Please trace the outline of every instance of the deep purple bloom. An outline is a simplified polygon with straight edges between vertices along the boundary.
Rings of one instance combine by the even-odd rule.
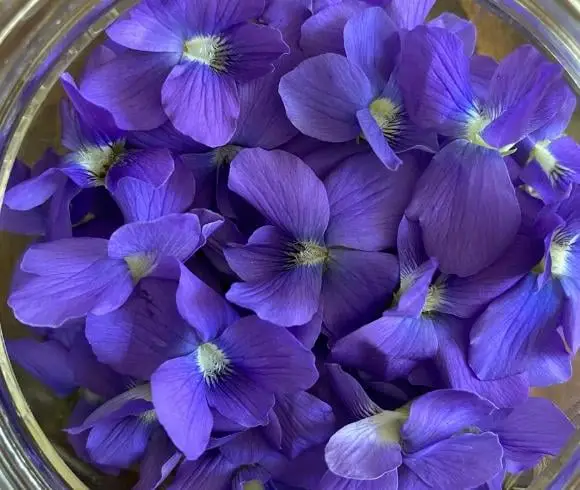
[[[455,139],[437,154],[419,182],[412,202],[407,212],[408,217],[421,223],[426,248],[429,255],[437,259],[442,272],[466,276],[476,273],[499,258],[513,240],[520,225],[520,211],[513,186],[502,155],[513,150],[514,145],[549,121],[565,98],[561,90],[553,90],[561,81],[561,68],[549,62],[531,46],[523,46],[501,61],[492,78],[486,97],[482,99],[476,98],[470,79],[470,64],[459,38],[444,29],[420,26],[406,35],[401,57],[407,61],[399,66],[398,79],[403,92],[407,110],[412,120],[421,127]]]
[[[15,162],[4,199],[4,205],[2,210],[1,227],[7,231],[18,233],[37,235],[42,235],[49,240],[72,237],[71,216],[71,201],[79,194],[80,190],[76,184],[68,179],[60,170],[63,160],[50,148],[30,170],[20,161]]]
[[[177,447],[190,459],[196,459],[206,450],[214,423],[213,410],[244,428],[266,424],[276,396],[289,395],[308,388],[315,382],[318,376],[313,355],[285,329],[253,317],[239,318],[234,309],[218,294],[182,266],[178,286],[151,283],[123,308],[108,315],[88,317],[87,335],[98,357],[122,372],[151,379],[154,406],[160,421]]]
[[[514,284],[531,270],[542,255],[533,252],[534,242],[523,238],[513,245],[506,257],[479,274],[466,279],[440,276],[434,279],[438,263],[428,259],[423,249],[418,225],[404,218],[399,228],[398,245],[401,272],[400,287],[393,306],[378,319],[362,327],[338,341],[331,351],[333,359],[345,366],[363,370],[386,381],[409,373],[420,360],[434,359],[443,386],[473,392],[488,399],[498,406],[512,406],[526,398],[529,386],[526,374],[506,377],[500,380],[483,382],[477,378],[467,363],[467,353],[470,324],[455,317],[470,318],[481,310],[491,301]]]
[[[416,399],[407,407],[393,411],[383,410],[369,398],[352,377],[338,369],[333,369],[332,374],[346,390],[341,393],[356,421],[345,426],[332,436],[325,449],[325,459],[329,469],[323,477],[318,488],[325,490],[333,490],[337,488],[357,488],[356,483],[372,490],[395,489],[409,490],[420,488],[471,488],[490,480],[502,467],[502,449],[496,434],[476,429],[485,422],[494,409],[494,405],[475,395],[467,392],[451,390],[442,390],[431,392]],[[343,480],[356,480],[351,483]]]
[[[31,246],[23,256],[20,267],[25,276],[14,285],[8,303],[21,322],[34,326],[59,327],[69,320],[86,316],[89,312],[100,314],[108,313],[120,307],[127,299],[140,279],[153,273],[168,258],[184,261],[205,243],[204,228],[195,214],[171,214],[150,222],[137,222],[128,224],[118,229],[109,240],[97,238],[70,238]]]
[[[229,300],[241,306],[254,310],[260,318],[286,327],[307,323],[320,308],[325,324],[332,335],[338,337],[381,310],[382,304],[397,282],[398,266],[394,257],[381,251],[396,244],[396,231],[418,170],[412,158],[397,172],[387,171],[372,154],[354,156],[346,160],[322,182],[315,175],[313,171],[298,158],[283,151],[243,150],[231,164],[229,187],[257,209],[269,223],[255,231],[245,246],[232,246],[225,251],[229,265],[244,282],[234,284],[227,294]]]
[[[344,25],[344,43],[346,57],[333,53],[324,54],[304,61],[294,70],[283,77],[280,83],[280,91],[289,119],[304,134],[329,142],[345,142],[361,136],[367,141],[381,161],[390,169],[396,169],[402,162],[397,154],[415,148],[438,151],[436,133],[419,129],[408,117],[403,102],[402,95],[393,75],[399,49],[399,36],[396,27],[383,9],[376,7],[363,10]]]
[[[200,2],[145,0],[129,11],[127,15],[111,26],[107,31],[110,38],[129,49],[91,73],[82,87],[89,99],[110,111],[120,128],[138,130],[154,129],[164,123],[168,116],[177,130],[210,147],[222,146],[231,138],[237,126],[240,108],[239,91],[240,85],[270,73],[274,68],[273,63],[289,50],[277,29],[251,22],[264,12],[265,0],[254,0],[234,5],[226,0],[215,0]]]

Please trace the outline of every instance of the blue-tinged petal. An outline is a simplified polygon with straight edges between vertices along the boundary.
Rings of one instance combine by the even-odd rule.
[[[535,387],[545,387],[566,382],[571,378],[572,374],[573,353],[567,347],[559,331],[555,330],[543,332],[537,343],[536,347],[531,354],[526,371],[529,381],[530,386]]]
[[[570,87],[566,79],[562,79],[550,87],[550,91],[557,91],[561,94],[558,99],[562,98],[563,100],[554,113],[548,115],[552,116],[547,123],[533,133],[532,136],[535,141],[552,140],[557,138],[563,135],[569,125],[575,110],[577,99],[576,95]],[[549,103],[549,98],[542,103]]]
[[[432,487],[428,485],[422,480],[405,465],[404,464],[397,470],[398,481],[398,485],[397,490],[428,490],[432,488]]]
[[[392,470],[379,478],[371,480],[357,480],[345,478],[336,475],[330,471],[326,472],[320,481],[319,486],[315,487],[319,490],[378,490],[393,489],[397,488],[397,470]]]
[[[353,331],[358,327],[374,318],[382,311],[397,283],[399,270],[397,259],[390,254],[379,252],[370,252],[351,250],[344,248],[331,248],[323,279],[321,300],[323,317],[327,332],[333,339],[337,339]]]
[[[469,330],[468,325],[451,319],[451,317],[440,317],[442,321],[437,321],[435,326],[439,345],[439,350],[435,360],[444,387],[472,392],[490,401],[498,407],[512,407],[526,400],[528,395],[529,387],[528,376],[524,373],[495,380],[484,381],[479,380],[469,365],[467,359],[467,355],[469,343]]]
[[[404,464],[424,482],[432,488],[472,488],[482,484],[494,477],[502,469],[502,448],[496,435],[490,432],[479,434],[463,434],[436,443],[404,458]]]
[[[210,2],[185,2],[179,0],[179,5],[182,5],[185,18],[189,27],[195,32],[205,32],[213,34],[219,33],[231,26],[255,19],[260,17],[265,7],[265,0],[248,0],[243,3],[233,3],[228,0],[214,0]]]
[[[49,168],[44,172],[37,176],[23,181],[7,190],[4,201],[5,205],[11,209],[17,211],[27,211],[37,207],[45,203],[56,194],[58,190],[64,186],[68,180],[66,175],[58,168]]]
[[[466,135],[469,121],[478,114],[469,78],[469,58],[465,55],[462,41],[454,34],[439,28],[421,26],[405,35],[401,57],[407,61],[401,64],[398,71],[398,80],[405,99],[405,106],[412,120],[421,127],[437,130],[442,135],[460,137]]]
[[[320,241],[328,225],[329,215],[329,204],[324,186],[311,169],[298,158],[288,153],[280,151],[268,151],[256,148],[243,150],[232,162],[229,179],[229,188],[245,199],[273,224],[299,241],[304,240]]]
[[[502,256],[492,264],[478,273],[464,278],[454,276],[447,279],[440,289],[441,300],[436,309],[440,312],[463,318],[470,318],[481,312],[485,306],[515,285],[519,280],[530,272],[542,259],[544,248],[542,241],[522,234],[518,234]]]
[[[359,135],[360,131],[356,116],[357,111],[367,106],[375,94],[369,80],[359,67],[340,55],[329,53],[305,60],[292,71],[281,78],[279,90],[289,119],[303,134],[328,142],[344,142],[355,139]]]
[[[46,385],[59,396],[65,397],[78,387],[75,377],[73,367],[70,362],[67,349],[60,343],[56,341],[39,341],[32,339],[6,340],[6,348],[12,362],[16,363]]]
[[[437,261],[430,259],[409,274],[402,276],[399,290],[396,295],[393,307],[397,314],[416,318],[423,314],[429,315],[439,310],[438,306],[441,301],[441,292],[442,286],[439,281],[432,285],[432,280],[438,266]]]
[[[333,53],[344,54],[344,43],[343,39],[344,27],[349,19],[365,9],[368,5],[361,1],[355,0],[348,0],[343,2],[337,2],[333,5],[327,5],[327,7],[314,11],[315,15],[306,20],[302,26],[301,33],[300,46],[308,56],[313,56],[325,53]]]
[[[416,221],[411,221],[404,215],[398,228],[397,241],[397,246],[399,258],[401,283],[403,284],[407,278],[417,269],[428,260],[427,254],[425,252],[423,245],[420,226]]]
[[[207,448],[213,424],[213,417],[207,401],[207,390],[204,378],[199,368],[194,354],[186,357],[179,357],[166,362],[151,376],[151,385],[153,402],[159,421],[163,426],[177,448],[184,453],[187,459],[196,459],[202,455]]]
[[[175,67],[168,76],[163,85],[161,93],[163,108],[173,125],[181,132],[207,146],[216,147],[227,144],[235,132],[237,119],[240,112],[238,89],[234,79],[220,74],[208,66],[200,63],[185,63]],[[197,109],[191,112],[192,107]]]
[[[496,70],[498,65],[497,61],[491,57],[483,55],[475,55],[471,57],[470,68],[470,75],[471,83],[474,93],[479,100],[485,100],[488,93],[491,80]]]
[[[387,312],[379,319],[357,330],[338,341],[332,350],[332,358],[342,365],[372,373],[383,378],[390,360],[402,359],[422,359],[432,357],[437,351],[438,344],[433,319],[426,317],[414,318]]]
[[[359,141],[352,140],[348,142],[335,144],[329,143],[316,142],[313,148],[307,147],[303,149],[296,146],[287,149],[301,157],[306,164],[309,165],[320,179],[324,179],[342,162],[352,156],[360,154],[369,154],[370,150],[368,146]],[[305,139],[309,137],[301,136]]]
[[[476,26],[470,21],[449,12],[445,12],[428,23],[429,26],[445,29],[459,37],[463,43],[465,55],[471,58],[474,53],[476,45]],[[473,74],[473,59],[472,61],[472,76]]]
[[[469,355],[469,362],[472,368],[480,379],[494,379],[525,372],[535,350],[542,348],[537,343],[543,331],[555,330],[559,323],[561,314],[562,294],[560,287],[555,281],[549,281],[538,290],[536,274],[529,274],[515,286],[490,304],[476,322],[471,333],[471,343]]]
[[[392,0],[386,4],[386,11],[400,29],[406,29],[411,30],[423,23],[435,3],[435,0]]]
[[[127,264],[121,260],[107,258],[107,240],[92,238],[74,238],[32,245],[24,255],[21,266],[23,271],[29,273],[23,281],[16,283],[8,299],[8,303],[17,318],[24,323],[32,326],[59,327],[69,320],[86,316],[90,312],[102,314],[115,310],[125,302],[133,290],[133,282]]]
[[[512,409],[504,409],[494,416],[493,421],[486,429],[497,434],[504,451],[504,456],[510,463],[510,470],[519,472],[533,468],[544,455],[557,456],[574,433],[574,425],[566,416],[552,401],[542,398],[531,397],[524,403],[519,405]]]
[[[330,221],[325,237],[325,243],[329,246],[341,246],[359,250],[376,251],[394,247],[396,243],[397,230],[405,209],[410,201],[412,193],[419,171],[417,164],[410,157],[398,172],[391,172],[384,168],[380,161],[371,154],[362,154],[349,157],[334,170],[324,181],[330,205]]]
[[[322,325],[322,316],[320,312],[317,312],[310,321],[302,325],[289,327],[289,330],[294,336],[298,340],[307,348],[311,349],[313,348],[321,333]]]
[[[401,432],[406,452],[412,452],[419,451],[439,442],[449,438],[455,434],[471,427],[480,425],[495,408],[493,404],[477,395],[470,392],[446,389],[433,391],[414,400],[411,404],[409,417],[402,428]]]
[[[226,459],[219,451],[216,450],[208,452],[198,459],[194,461],[186,461],[180,465],[174,480],[168,488],[168,490],[182,490],[188,488],[194,488],[198,487],[200,482],[205,482],[205,486],[204,490],[225,490],[231,488],[231,482],[237,467]]]
[[[156,430],[150,440],[147,449],[139,466],[139,474],[140,478],[137,484],[133,488],[133,490],[154,490],[160,487],[173,471],[177,468],[183,457],[177,450],[163,430]]]
[[[484,118],[491,122],[483,130],[481,135],[486,143],[496,148],[503,148],[516,143],[545,124],[565,101],[566,94],[559,90],[550,90],[563,74],[560,66],[550,62],[535,48],[526,44],[516,50],[501,61],[490,83],[489,92],[483,107]]]
[[[161,103],[161,89],[166,79],[173,68],[179,61],[181,53],[159,53],[137,52],[128,50],[91,72],[81,83],[81,91],[88,100],[111,113],[117,126],[121,129],[132,130],[150,130],[158,127],[167,121],[167,116]]]
[[[181,155],[191,153],[206,152],[208,148],[176,130],[169,120],[164,123],[164,124],[150,131],[132,131],[127,134],[127,141],[133,146],[144,149],[167,149]]]
[[[319,444],[325,443],[335,431],[335,418],[331,406],[307,392],[299,392],[294,394],[278,396],[273,410],[277,417],[282,431],[282,438],[281,442],[282,450],[287,457],[293,459],[306,450]]]
[[[351,17],[346,23],[344,29],[344,48],[349,61],[358,65],[364,72],[373,85],[376,91],[382,90],[394,67],[399,51],[399,39],[397,28],[385,10],[379,7],[370,7]]]
[[[160,279],[146,278],[140,283],[133,296],[118,310],[104,315],[89,315],[87,319],[86,332],[87,338],[99,360],[114,367],[117,371],[147,380],[157,368],[168,359],[189,353],[194,349],[198,342],[195,330],[183,320],[177,310],[175,299],[177,287],[176,282]]]
[[[361,480],[373,480],[379,478],[400,466],[403,460],[401,452],[399,431],[407,416],[400,412],[383,411],[378,414],[347,425],[334,434],[330,439],[325,448],[325,459],[330,470],[336,475],[346,478]]]
[[[437,154],[419,180],[414,197],[407,211],[407,218],[420,221],[426,252],[438,260],[440,268],[443,272],[465,277],[476,273],[497,260],[515,238],[522,217],[516,195],[504,162],[499,153],[470,143],[465,140],[455,140]]]
[[[372,113],[372,103],[371,109],[365,108],[356,112],[356,117],[364,137],[371,147],[376,155],[389,170],[396,170],[400,166],[402,162],[391,147],[387,138]]]

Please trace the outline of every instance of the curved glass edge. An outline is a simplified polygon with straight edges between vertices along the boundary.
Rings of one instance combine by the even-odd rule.
[[[0,28],[0,58],[4,62],[0,67],[0,175],[0,206],[12,167],[27,132],[39,109],[62,73],[112,21],[134,2],[129,0],[9,0],[0,6],[1,17],[9,22]],[[0,488],[33,490],[88,489],[66,464],[38,424],[20,389],[6,351],[2,331],[0,326],[0,465]]]
[[[134,2],[130,0],[30,0],[23,2],[15,1],[21,5],[17,7],[9,1],[0,6],[1,17],[11,19],[0,31],[0,57],[4,62],[0,77],[0,206],[14,161],[32,120],[48,93],[57,82],[60,75],[109,23]],[[87,488],[68,467],[52,446],[35,419],[19,387],[6,352],[0,327],[0,445],[10,450],[0,452],[0,488],[16,488],[56,490],[66,487],[81,490]],[[540,45],[562,64],[576,90],[580,94],[580,1],[574,0],[479,0],[501,17],[508,16]],[[529,488],[535,490],[551,488],[562,478],[569,482],[566,470],[569,464],[574,471],[574,462],[579,457],[578,446],[580,439],[578,432],[559,459],[554,461],[537,477]],[[26,24],[28,35],[10,48],[10,38],[21,32]]]

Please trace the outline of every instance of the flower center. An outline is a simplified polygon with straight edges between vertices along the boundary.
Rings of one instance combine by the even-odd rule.
[[[575,244],[579,237],[579,235],[575,235],[571,236],[562,231],[560,231],[555,234],[550,247],[551,269],[551,274],[557,277],[570,275],[570,273],[568,261],[571,247]]]
[[[399,133],[401,129],[401,117],[402,108],[391,100],[387,98],[380,98],[373,100],[369,107],[372,116],[382,131],[385,137],[390,141],[394,139]]]
[[[77,151],[75,159],[77,163],[87,171],[91,176],[96,186],[100,186],[104,185],[106,176],[110,168],[121,160],[125,153],[125,141],[121,140],[106,146],[93,146],[85,147]]]
[[[427,296],[421,313],[428,313],[432,312],[437,311],[438,306],[442,304],[443,290],[444,289],[441,285],[435,284],[429,286]]]
[[[152,270],[155,264],[155,260],[153,256],[149,254],[138,254],[134,255],[123,258],[127,264],[134,282],[137,283],[141,279],[149,274]]]
[[[300,266],[314,266],[323,264],[328,260],[329,252],[327,248],[318,244],[317,242],[309,240],[309,241],[298,242],[292,245],[293,249],[289,254],[294,264]]]
[[[227,164],[231,163],[231,162],[243,148],[239,146],[235,145],[224,145],[226,146],[219,147],[214,150],[212,160],[214,164],[218,167]]]
[[[207,65],[216,70],[222,72],[226,70],[229,60],[229,56],[230,52],[229,47],[225,39],[218,36],[212,35],[210,36],[196,36],[185,42],[183,55],[189,60]]]
[[[552,183],[564,176],[571,173],[569,168],[566,167],[559,164],[558,161],[549,150],[549,146],[552,142],[548,140],[542,140],[544,141],[537,142],[532,149],[529,156],[528,163],[533,160],[537,161],[540,166]]]
[[[157,421],[157,417],[156,413],[154,409],[152,409],[142,413],[139,417],[143,423],[148,424],[152,423],[156,421]]]
[[[243,485],[243,490],[264,490],[265,488],[262,482],[258,480],[250,480],[252,481],[245,482]]]
[[[211,384],[215,382],[219,378],[231,372],[230,361],[225,354],[219,347],[212,343],[206,343],[201,345],[197,349],[197,364],[204,377],[205,381]]]
[[[472,116],[466,126],[466,130],[464,136],[468,141],[475,145],[481,146],[490,149],[496,150],[503,156],[508,156],[514,153],[516,150],[513,143],[505,146],[501,148],[496,148],[488,144],[483,138],[481,134],[484,130],[493,120],[480,114],[477,114]]]

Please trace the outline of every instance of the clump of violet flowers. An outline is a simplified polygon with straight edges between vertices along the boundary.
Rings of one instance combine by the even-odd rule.
[[[173,490],[500,490],[504,480],[560,453],[575,427],[551,401],[529,396],[531,388],[566,382],[580,342],[580,145],[564,133],[577,103],[558,66],[526,44],[499,62],[475,53],[476,27],[449,12],[427,21],[435,0],[142,0],[107,29],[108,39],[94,50],[80,79],[62,74],[62,156],[49,149],[31,170],[17,160],[5,198],[0,223],[4,230],[36,236],[18,264],[8,302],[17,320],[31,327],[32,337],[6,343],[11,357],[63,398],[76,393],[77,404],[65,429],[77,456],[107,474],[138,468],[137,490],[151,490],[164,485]]]

